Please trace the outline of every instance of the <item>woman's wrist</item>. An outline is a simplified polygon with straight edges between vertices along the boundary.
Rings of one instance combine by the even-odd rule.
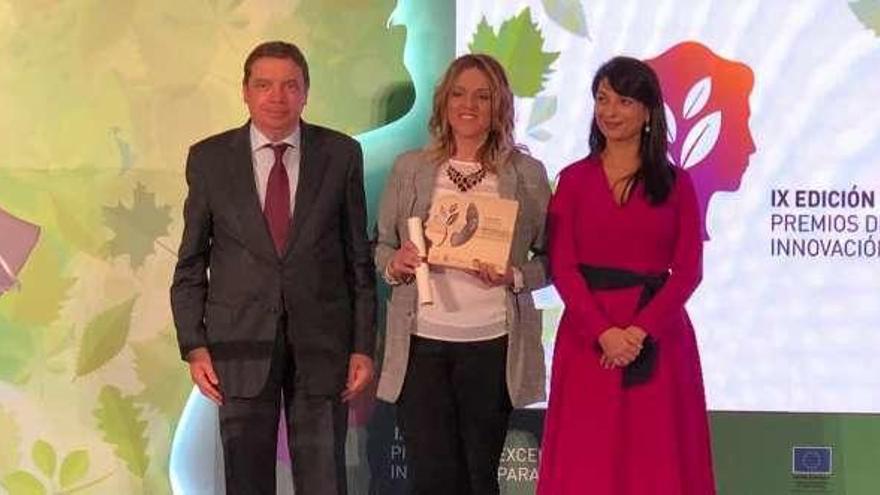
[[[403,280],[394,269],[393,266],[394,262],[392,258],[386,266],[383,272],[383,277],[386,283],[390,285],[398,285],[403,283]]]

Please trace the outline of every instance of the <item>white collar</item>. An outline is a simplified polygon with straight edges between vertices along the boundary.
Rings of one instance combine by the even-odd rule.
[[[250,125],[250,139],[252,151],[256,151],[268,145],[282,143],[286,143],[296,150],[300,147],[301,125],[297,125],[296,129],[290,134],[280,141],[276,143],[267,138],[252,122]]]

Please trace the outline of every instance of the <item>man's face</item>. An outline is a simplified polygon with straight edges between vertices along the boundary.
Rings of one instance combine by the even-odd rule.
[[[307,99],[307,93],[301,68],[290,59],[269,57],[261,57],[252,64],[250,76],[243,86],[243,98],[248,107],[251,119],[255,126],[272,141],[278,141],[290,134],[297,126]]]

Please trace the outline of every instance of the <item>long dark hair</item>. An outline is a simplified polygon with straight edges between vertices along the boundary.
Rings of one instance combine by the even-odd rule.
[[[639,149],[640,165],[634,175],[629,178],[625,190],[632,191],[640,183],[644,182],[644,193],[649,202],[654,205],[661,204],[667,199],[675,179],[675,171],[667,158],[667,129],[661,89],[657,75],[649,65],[635,58],[618,56],[603,64],[596,73],[592,82],[592,94],[595,99],[600,82],[606,79],[613,90],[620,95],[634,99],[645,105],[649,112],[649,120],[647,130],[643,127],[641,132]],[[591,155],[597,156],[606,149],[607,141],[598,126],[594,115],[591,126],[589,141]]]

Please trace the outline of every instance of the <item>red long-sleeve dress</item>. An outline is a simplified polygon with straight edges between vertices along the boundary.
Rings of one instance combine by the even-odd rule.
[[[652,207],[638,185],[624,205],[617,205],[599,159],[588,157],[564,169],[549,208],[549,242],[552,279],[566,306],[555,344],[550,396],[541,451],[538,495],[709,495],[715,493],[707,415],[698,351],[694,331],[684,306],[701,279],[702,259],[701,221],[693,184],[685,170],[677,170],[676,181],[666,202]],[[653,375],[647,383],[622,388],[622,369],[602,369],[596,344],[598,336],[609,327],[641,326],[657,342],[657,357]],[[590,291],[580,273],[579,264],[624,269],[643,274],[670,273],[667,282],[641,311],[635,309],[642,288]]]

